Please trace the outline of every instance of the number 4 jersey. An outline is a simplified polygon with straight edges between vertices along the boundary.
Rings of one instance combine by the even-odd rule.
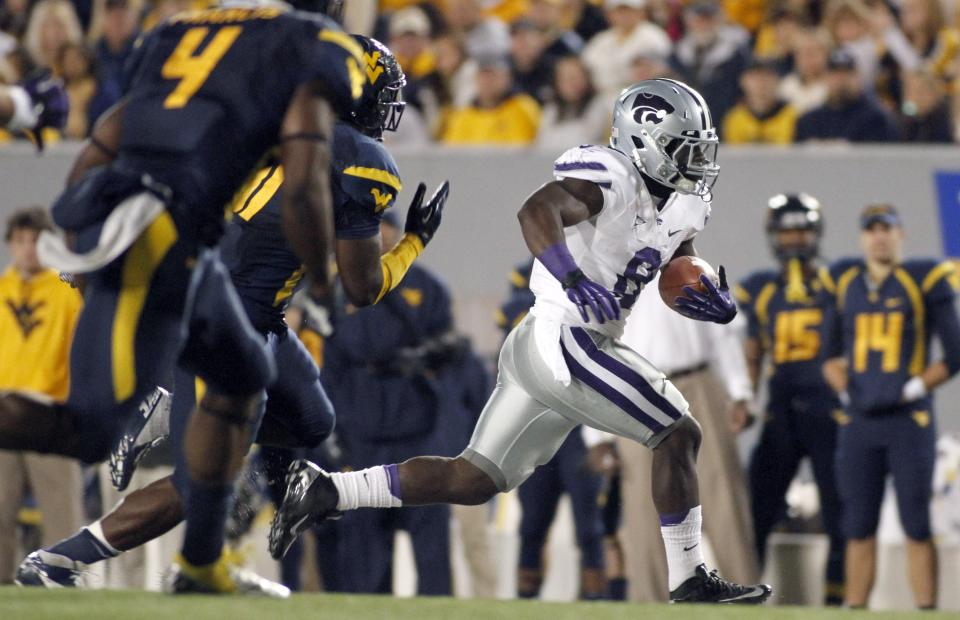
[[[585,323],[557,280],[537,260],[531,278],[531,289],[537,298],[531,313],[536,317],[552,323],[587,328],[619,339],[632,305],[644,286],[654,278],[658,269],[669,261],[681,243],[694,238],[705,226],[710,214],[710,203],[698,197],[674,193],[663,208],[658,212],[638,169],[626,155],[612,148],[584,145],[567,151],[553,164],[556,179],[572,178],[593,182],[601,188],[604,203],[601,211],[591,219],[565,229],[566,241],[572,255],[586,276],[617,294],[621,308],[621,319],[600,324],[594,321]]]
[[[349,113],[360,96],[366,78],[361,71],[363,52],[355,40],[326,18],[273,5],[234,3],[230,7],[179,13],[140,40],[128,66],[127,105],[123,117],[119,161],[135,170],[146,172],[171,187],[190,218],[198,225],[217,224],[223,218],[224,208],[268,151],[279,144],[280,127],[295,91],[302,83],[316,83],[341,118]]]

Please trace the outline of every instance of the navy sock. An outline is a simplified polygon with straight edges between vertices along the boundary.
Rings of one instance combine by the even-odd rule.
[[[114,550],[109,548],[99,541],[88,529],[84,528],[72,537],[60,541],[46,550],[50,552],[64,556],[74,561],[82,562],[86,564],[91,564],[120,555]]]
[[[608,595],[610,600],[619,601],[625,601],[627,597],[627,579],[623,577],[613,578],[608,580]]]
[[[185,560],[194,566],[205,566],[213,563],[220,557],[225,539],[225,523],[232,498],[232,484],[209,484],[191,480],[188,484],[188,496],[186,508],[186,529],[181,553]]]

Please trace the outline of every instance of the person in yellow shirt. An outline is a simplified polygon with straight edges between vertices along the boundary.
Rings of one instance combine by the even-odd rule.
[[[728,144],[760,143],[765,144],[790,144],[793,140],[797,118],[797,112],[793,107],[780,99],[778,93],[779,78],[775,60],[758,58],[753,60],[740,77],[740,84],[743,94],[741,102],[729,111],[724,119],[721,138]]]
[[[36,242],[40,231],[52,229],[49,217],[42,208],[31,208],[13,212],[7,223],[5,237],[13,262],[0,276],[0,340],[5,344],[0,350],[0,390],[22,390],[34,393],[37,397],[61,401],[66,398],[69,388],[69,351],[82,300],[79,293],[60,280],[57,272],[40,266],[36,251]],[[18,552],[16,519],[25,487],[29,484],[43,514],[43,545],[51,544],[69,535],[83,523],[82,504],[82,482],[79,462],[71,459],[38,454],[0,451],[0,583],[10,583],[20,556]]]
[[[451,145],[528,145],[537,137],[540,119],[540,107],[533,98],[527,95],[514,93],[511,73],[508,61],[500,57],[480,57],[478,61],[478,69],[476,77],[476,98],[472,105],[452,110],[441,135],[441,142]]]

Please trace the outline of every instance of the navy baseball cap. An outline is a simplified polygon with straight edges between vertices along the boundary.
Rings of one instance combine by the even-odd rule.
[[[865,207],[861,213],[861,228],[864,230],[869,229],[874,223],[883,223],[889,226],[896,227],[902,226],[902,221],[897,210],[892,205],[886,204],[873,204]]]

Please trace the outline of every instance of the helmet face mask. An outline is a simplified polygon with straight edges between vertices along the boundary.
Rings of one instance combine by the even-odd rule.
[[[659,183],[680,193],[709,197],[720,171],[717,159],[719,142],[707,105],[696,91],[677,81],[664,79],[642,81],[624,90],[619,96],[614,108],[614,119],[610,146],[630,156],[637,168]]]
[[[776,258],[783,263],[796,258],[806,263],[813,260],[819,255],[819,246],[823,229],[823,221],[819,201],[806,193],[798,194],[779,194],[768,200],[767,221],[766,226],[769,244]],[[782,234],[791,231],[807,231],[813,234],[797,237],[798,243],[783,243]]]

